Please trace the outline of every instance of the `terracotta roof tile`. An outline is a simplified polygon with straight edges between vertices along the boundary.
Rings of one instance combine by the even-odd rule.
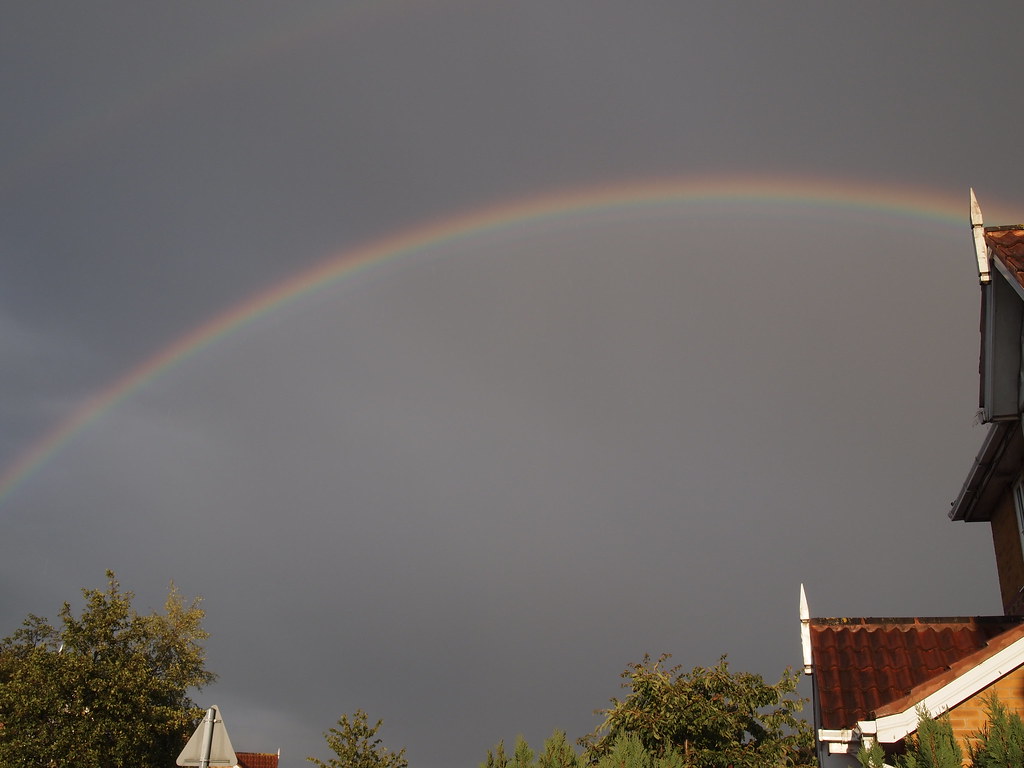
[[[279,755],[270,753],[258,753],[236,752],[237,764],[238,768],[278,768]]]
[[[813,679],[821,712],[821,726],[827,729],[849,728],[891,703],[899,701],[950,671],[956,664],[989,647],[989,641],[1017,627],[1013,635],[1024,635],[1024,617],[974,617],[970,618],[901,618],[811,619],[811,644],[814,669]]]
[[[999,260],[1016,279],[1020,285],[1024,287],[1024,225],[1015,225],[1008,227],[991,227],[985,229],[985,239],[994,256]]]

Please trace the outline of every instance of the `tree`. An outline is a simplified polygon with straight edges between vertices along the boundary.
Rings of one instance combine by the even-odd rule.
[[[544,743],[542,752],[536,756],[522,736],[517,737],[512,757],[506,755],[503,741],[499,741],[494,750],[488,750],[486,760],[480,764],[480,768],[581,768],[581,761],[575,750],[567,741],[565,731],[556,730]]]
[[[874,740],[869,748],[862,745],[857,755],[858,761],[863,768],[885,768],[885,753],[880,743]]]
[[[963,768],[963,754],[947,716],[933,718],[926,708],[918,708],[918,723],[916,731],[905,738],[904,754],[891,757],[896,768]],[[860,748],[857,758],[863,768],[884,768],[887,757],[881,745],[876,741],[868,748]]]
[[[493,751],[488,749],[486,758],[484,762],[480,764],[480,768],[506,768],[508,764],[508,759],[504,747],[504,740],[498,742]]]
[[[73,765],[77,768],[163,768],[173,762],[202,711],[187,696],[190,688],[200,688],[216,679],[205,667],[205,652],[201,644],[209,635],[200,627],[204,614],[197,599],[187,603],[172,583],[162,614],[139,615],[132,605],[134,594],[121,588],[113,571],[107,571],[107,590],[82,589],[85,605],[77,617],[66,602],[60,610],[60,626],[54,627],[44,618],[30,614],[18,631],[0,641],[0,764],[8,768]]]
[[[969,768],[1019,768],[1024,765],[1024,723],[1017,712],[1009,712],[994,693],[985,699],[987,725],[968,741]],[[934,717],[924,708],[918,710],[918,724],[916,732],[908,736],[905,743],[905,754],[893,757],[895,768],[960,768],[964,765],[962,749],[955,736],[948,716]],[[869,750],[862,748],[858,754],[858,760],[864,768],[883,768],[885,756],[881,746],[876,741]]]
[[[408,768],[408,762],[405,756],[405,747],[396,753],[388,750],[376,735],[382,725],[382,720],[378,720],[375,725],[370,727],[367,714],[358,708],[351,719],[344,713],[340,718],[336,726],[323,735],[328,745],[337,756],[326,761],[311,756],[306,759],[321,768]]]
[[[545,741],[543,749],[537,760],[538,768],[578,768],[581,764],[578,756],[572,746],[567,742],[565,731],[555,730],[552,735]]]
[[[534,753],[524,738],[520,735],[516,741],[512,756],[507,763],[507,768],[535,768]]]
[[[926,709],[921,708],[918,712],[918,726],[916,732],[907,736],[905,745],[906,753],[897,759],[897,768],[960,768],[963,764],[963,753],[955,737],[948,717],[944,716],[937,718],[932,717]]]
[[[690,672],[681,672],[681,667],[663,668],[669,655],[665,654],[653,662],[646,654],[642,662],[629,665],[622,675],[629,693],[622,701],[612,698],[612,707],[598,711],[606,717],[594,732],[580,739],[587,761],[595,763],[612,750],[620,736],[634,733],[643,748],[655,758],[671,757],[676,751],[681,765],[703,768],[766,768],[778,766],[800,767],[814,765],[811,727],[795,714],[803,708],[804,700],[794,695],[799,675],[787,669],[778,683],[770,686],[760,675],[730,671],[724,655],[713,668],[694,667]]]
[[[601,756],[594,768],[687,768],[687,764],[681,754],[675,748],[668,748],[660,756],[656,756],[644,747],[638,734],[634,732],[624,732],[617,737],[609,752]]]
[[[987,725],[982,731],[976,734],[968,747],[972,768],[1010,768],[1024,765],[1024,723],[1018,713],[1009,711],[993,693],[985,702]]]

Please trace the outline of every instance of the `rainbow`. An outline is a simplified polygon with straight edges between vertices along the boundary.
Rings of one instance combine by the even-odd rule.
[[[375,265],[407,259],[430,247],[522,225],[583,215],[596,216],[660,207],[683,206],[696,203],[765,204],[871,212],[883,216],[915,219],[963,229],[965,238],[969,226],[967,192],[955,198],[925,189],[853,182],[768,178],[712,177],[702,178],[642,180],[573,188],[471,210],[422,224],[339,253],[252,296],[203,323],[149,357],[80,404],[73,413],[30,445],[0,475],[0,504],[80,432],[125,398],[165,371],[263,315]]]

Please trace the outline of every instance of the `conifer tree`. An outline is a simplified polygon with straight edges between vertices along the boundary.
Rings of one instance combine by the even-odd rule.
[[[948,716],[933,718],[926,709],[922,708],[918,710],[918,725],[915,733],[908,735],[905,742],[905,753],[894,757],[892,764],[897,768],[963,768],[963,756],[961,748],[954,735]],[[882,768],[885,764],[885,755],[881,746],[875,741],[870,749],[860,748],[857,758],[863,768]]]
[[[858,761],[863,768],[883,768],[885,757],[884,750],[878,742],[874,741],[869,749],[862,746],[857,755]]]
[[[608,752],[604,755],[594,764],[594,768],[698,768],[698,764],[688,761],[681,752],[674,748],[669,748],[657,756],[645,746],[637,733],[623,733],[618,736]]]
[[[642,742],[636,733],[625,733],[617,737],[608,750],[597,762],[594,768],[654,768],[655,758]]]
[[[922,708],[918,712],[919,718],[917,730],[906,738],[906,753],[897,760],[897,768],[961,768],[963,761],[962,749],[954,735],[948,716],[932,717],[928,711]]]
[[[1019,714],[1015,712],[1009,712],[996,695],[993,694],[985,700],[987,726],[975,736],[968,748],[972,768],[1018,768],[1024,765],[1024,725]]]
[[[574,748],[567,741],[565,731],[556,730],[545,742],[543,750],[538,759],[538,768],[580,768],[580,760]]]
[[[506,754],[503,741],[499,741],[493,750],[488,750],[486,760],[480,764],[480,768],[581,768],[580,759],[573,747],[567,742],[565,732],[557,729],[544,743],[542,753],[536,755],[522,736],[517,737],[512,756]]]
[[[487,752],[486,760],[480,764],[480,768],[505,768],[508,764],[508,759],[505,751],[503,739],[498,742],[493,751],[489,749]]]
[[[534,753],[523,736],[519,735],[516,740],[512,756],[508,763],[508,768],[535,768],[534,761]]]

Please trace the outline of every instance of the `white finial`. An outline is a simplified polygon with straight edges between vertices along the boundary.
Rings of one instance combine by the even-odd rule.
[[[813,673],[813,664],[811,652],[810,631],[810,615],[804,586],[801,582],[800,589],[800,609],[801,635],[801,642],[804,670],[804,674],[809,675]]]
[[[972,187],[970,193],[970,217],[979,275],[980,284],[988,284],[991,280],[987,245],[984,238],[984,224],[981,209]]]

